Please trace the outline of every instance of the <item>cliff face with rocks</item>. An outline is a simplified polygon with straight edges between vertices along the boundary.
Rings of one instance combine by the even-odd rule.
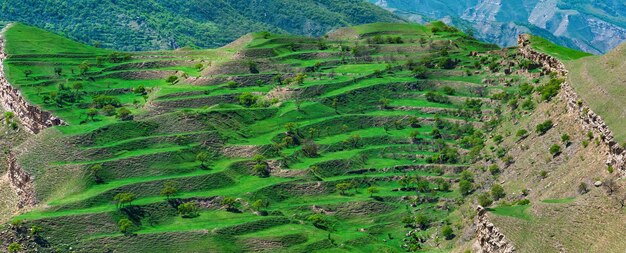
[[[515,246],[508,240],[504,234],[500,232],[498,228],[492,223],[488,219],[487,211],[482,206],[478,206],[477,210],[478,212],[474,225],[476,226],[476,240],[473,246],[473,252],[482,253],[511,253],[516,252]]]
[[[600,136],[603,145],[608,147],[606,155],[606,164],[620,171],[622,175],[626,175],[626,150],[618,144],[614,137],[613,133],[606,124],[601,116],[592,111],[590,107],[578,96],[572,86],[567,81],[562,84],[560,95],[567,103],[568,111],[576,115],[585,130],[593,132],[595,136]],[[546,54],[538,52],[532,49],[529,35],[523,34],[518,37],[518,44],[520,52],[526,58],[541,64],[548,70],[556,73],[562,78],[567,79],[568,72],[564,64],[556,58]]]
[[[8,81],[4,73],[4,61],[8,56],[4,50],[4,39],[2,35],[4,33],[4,29],[0,34],[0,105],[7,111],[14,112],[26,129],[32,133],[38,133],[44,129],[53,126],[66,124],[62,120],[54,116],[49,112],[45,111],[38,107],[30,104],[25,100],[20,91],[12,86]]]
[[[13,153],[9,153],[7,157],[8,167],[8,175],[11,186],[17,194],[19,198],[18,203],[18,208],[22,208],[36,205],[35,190],[32,177],[20,167],[17,161],[16,157]]]

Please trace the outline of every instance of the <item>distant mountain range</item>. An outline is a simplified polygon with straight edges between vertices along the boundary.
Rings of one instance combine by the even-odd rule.
[[[597,54],[606,52],[617,46],[626,39],[626,5],[624,1],[615,0],[448,0],[368,0],[375,4],[413,21],[424,22],[434,19],[440,19],[448,23],[467,30],[473,30],[476,37],[503,46],[515,45],[517,34],[522,33],[532,33],[549,39],[556,43],[588,52]]]
[[[361,0],[177,0],[3,0],[0,4],[0,20],[17,21],[43,28],[82,42],[123,50],[147,50],[172,49],[187,46],[204,48],[222,46],[249,32],[266,30],[278,33],[290,33],[304,35],[321,35],[335,28],[373,22],[394,22],[399,21],[398,17],[374,5]]]

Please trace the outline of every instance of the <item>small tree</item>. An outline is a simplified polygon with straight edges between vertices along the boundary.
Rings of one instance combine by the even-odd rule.
[[[430,219],[426,215],[419,213],[421,214],[416,215],[415,218],[415,223],[417,227],[423,230],[427,229],[429,227],[430,223]]]
[[[104,180],[102,174],[103,168],[101,164],[96,164],[89,167],[89,172],[90,176],[94,179],[95,183],[98,184],[104,183]]]
[[[54,73],[58,76],[61,76],[62,74],[63,69],[59,67],[55,67],[54,69]]]
[[[270,175],[270,171],[268,165],[265,163],[258,163],[253,166],[253,172],[258,176],[263,178],[271,176]]]
[[[178,83],[179,79],[177,76],[172,75],[172,76],[167,77],[166,79],[166,83],[171,84],[169,85],[173,85],[177,83]]]
[[[198,209],[198,204],[195,202],[185,202],[187,203],[180,204],[177,209],[178,209],[179,214],[184,218],[193,218],[199,216]]]
[[[496,200],[496,201],[506,196],[504,189],[501,185],[497,184],[494,184],[491,189],[491,194],[494,200]]]
[[[459,187],[460,193],[464,196],[466,196],[472,193],[474,189],[474,187],[473,183],[467,180],[461,180],[459,183]]]
[[[164,184],[163,188],[160,193],[161,196],[165,196],[167,201],[168,200],[175,195],[177,195],[178,191],[178,188],[176,183],[172,181],[169,181]]]
[[[132,116],[132,112],[128,109],[124,107],[120,108],[119,108],[116,115],[118,119],[125,121],[125,120],[129,120],[133,118]]]
[[[209,153],[205,151],[201,151],[203,152],[199,152],[196,156],[196,161],[202,162],[201,163],[201,167],[202,169],[206,169],[207,167],[206,163],[209,161],[210,157]]]
[[[256,104],[259,98],[260,97],[256,96],[249,92],[245,92],[240,95],[239,95],[238,99],[240,104],[246,107],[250,107]]]
[[[258,212],[262,212],[262,209],[268,208],[269,206],[269,202],[265,200],[259,199],[255,201],[249,206],[253,209],[253,210]]]
[[[87,108],[86,114],[91,121],[94,121],[94,117],[98,114],[98,110],[95,108],[89,108],[88,110]]]
[[[16,253],[21,251],[22,250],[22,246],[21,244],[17,242],[10,243],[7,249],[9,253]]]
[[[336,185],[336,190],[340,191],[341,196],[342,195],[346,195],[346,191],[352,188],[352,185],[349,183],[340,183]]]
[[[126,204],[127,205],[132,205],[132,203],[136,198],[136,196],[132,193],[119,193],[113,197],[115,198],[113,199],[116,204],[116,207],[120,209],[124,208]]]
[[[442,232],[442,237],[443,235],[446,240],[452,240],[450,239],[454,238],[454,233],[452,227],[448,225],[445,225],[442,229],[441,234]]]
[[[554,156],[558,156],[561,152],[561,147],[557,144],[553,144],[555,145],[552,145],[549,149],[550,154],[554,157]]]
[[[480,195],[479,194],[478,199],[479,205],[483,206],[484,207],[489,207],[493,202],[492,198],[486,193],[484,193]]]
[[[231,210],[235,209],[235,204],[236,206],[237,201],[235,198],[229,197],[224,197],[222,201],[221,200],[221,205],[225,208],[230,211]]]
[[[372,186],[368,188],[367,191],[369,195],[370,193],[370,197],[373,197],[374,194],[379,193],[379,191],[378,187]]]
[[[133,224],[129,219],[125,218],[118,220],[118,224],[120,231],[121,232],[126,235],[130,234]]]
[[[310,158],[319,156],[319,145],[318,145],[312,140],[308,140],[304,142],[302,146],[302,150],[307,157],[311,157]]]
[[[89,63],[85,61],[83,62],[82,63],[78,65],[78,67],[80,70],[81,71],[81,75],[85,75],[89,71],[90,67]]]

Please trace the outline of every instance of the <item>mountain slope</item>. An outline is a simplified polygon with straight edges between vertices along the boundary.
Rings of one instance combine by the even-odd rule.
[[[597,54],[606,52],[618,45],[626,39],[626,6],[620,1],[537,0],[524,1],[520,0],[503,1],[499,0],[465,0],[461,1],[443,0],[368,0],[371,2],[391,10],[400,15],[416,21],[435,19],[442,19],[456,26],[474,30],[477,37],[484,40],[504,46],[515,46],[516,35],[522,33],[532,33],[549,39],[558,44]]]
[[[397,17],[375,6],[359,0],[321,1],[306,0],[302,1],[288,0],[269,1],[259,0],[250,1],[238,0],[156,0],[137,1],[125,0],[85,0],[25,0],[7,0],[0,3],[0,20],[19,21],[55,32],[88,44],[100,44],[104,47],[130,51],[162,49],[170,49],[188,46],[204,48],[222,46],[249,32],[267,30],[274,32],[318,36],[338,27],[374,22],[393,22],[400,21]]]

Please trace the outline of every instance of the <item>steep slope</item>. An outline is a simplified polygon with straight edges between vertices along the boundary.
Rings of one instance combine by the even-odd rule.
[[[473,30],[477,38],[504,46],[515,46],[517,34],[530,33],[544,37],[558,44],[596,54],[607,52],[618,45],[626,39],[626,8],[621,1],[615,1],[537,0],[524,1],[520,0],[505,1],[497,0],[480,1],[476,0],[453,1],[449,0],[432,0],[427,1],[413,0],[370,0],[368,1],[388,9],[400,15],[416,21],[426,21],[434,19],[442,19],[455,26]]]
[[[570,82],[581,98],[588,102],[591,109],[595,112],[599,114],[606,123],[613,131],[617,142],[626,148],[626,128],[623,126],[626,121],[626,99],[623,98],[626,93],[626,81],[623,74],[626,70],[626,65],[623,63],[626,58],[626,44],[623,44],[607,54],[602,56],[588,57],[575,61],[567,62],[567,67],[570,71],[569,78]]]
[[[27,0],[5,0],[0,5],[0,20],[17,21],[40,27],[88,44],[128,51],[166,49],[173,49],[188,46],[205,48],[222,46],[249,32],[267,30],[272,32],[319,36],[337,27],[374,22],[387,22],[400,21],[397,17],[375,6],[358,0],[320,1],[307,0],[303,1],[285,0],[274,1],[212,0],[154,0],[140,1],[122,0],[118,1],[106,0],[61,0],[49,1]]]

